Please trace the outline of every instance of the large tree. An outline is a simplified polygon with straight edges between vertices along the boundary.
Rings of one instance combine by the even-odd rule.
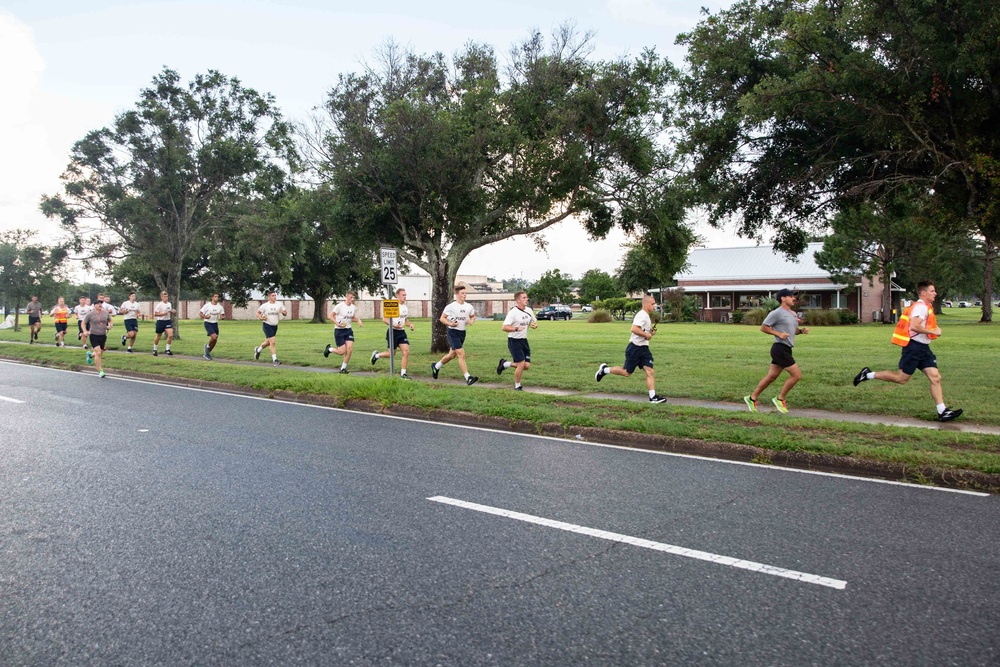
[[[533,304],[539,305],[568,302],[572,300],[572,292],[573,278],[568,275],[563,275],[559,269],[554,269],[545,272],[541,277],[528,288],[527,295]]]
[[[255,206],[279,197],[285,183],[288,166],[295,160],[289,130],[272,97],[244,87],[239,80],[211,71],[184,85],[176,72],[165,68],[141,94],[135,108],[118,115],[111,126],[89,133],[73,147],[69,166],[63,176],[64,194],[43,198],[41,207],[46,216],[57,217],[91,258],[106,259],[110,266],[127,257],[148,271],[156,285],[178,302],[182,279],[203,252],[206,239],[224,230],[233,230]]]
[[[580,303],[589,303],[597,300],[621,297],[626,295],[624,290],[619,286],[611,275],[597,268],[586,271],[580,280],[578,291]]]
[[[67,257],[66,249],[59,246],[46,246],[35,241],[36,232],[30,230],[16,229],[0,234],[0,293],[5,309],[13,309],[15,316],[15,330],[19,325],[19,309],[29,301],[32,295],[36,295],[43,304],[54,303],[59,282],[64,276],[64,263]]]
[[[792,254],[802,251],[812,223],[824,223],[832,210],[878,200],[905,187],[920,192],[939,220],[951,218],[982,238],[985,257],[984,294],[992,293],[992,263],[1000,237],[1000,52],[995,39],[1000,30],[1000,7],[992,0],[858,0],[852,3],[835,0],[744,0],[705,20],[678,41],[688,47],[687,72],[680,80],[681,149],[692,160],[690,173],[698,198],[710,206],[715,222],[735,215],[745,235],[758,237],[769,227],[776,229],[776,245]],[[991,321],[991,307],[984,306],[983,321]]]
[[[578,220],[591,235],[601,237],[617,224],[629,230],[653,222],[648,202],[658,200],[668,165],[659,144],[670,66],[650,51],[631,61],[596,62],[589,57],[589,39],[563,27],[549,44],[537,33],[511,50],[508,67],[502,69],[491,47],[470,43],[450,60],[441,54],[416,55],[389,43],[378,55],[377,62],[360,73],[341,76],[326,102],[331,125],[326,142],[324,172],[367,230],[382,242],[399,248],[401,258],[427,271],[433,279],[432,310],[438,313],[449,300],[458,269],[472,250],[518,235],[534,235],[563,220]],[[435,321],[431,350],[447,349],[444,327]]]

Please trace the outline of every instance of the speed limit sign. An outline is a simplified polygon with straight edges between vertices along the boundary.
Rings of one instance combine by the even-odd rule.
[[[381,282],[385,285],[394,285],[398,283],[397,261],[395,248],[380,248],[381,266]]]

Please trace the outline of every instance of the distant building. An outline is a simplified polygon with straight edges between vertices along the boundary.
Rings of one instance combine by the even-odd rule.
[[[700,321],[730,322],[733,311],[759,308],[763,300],[772,297],[779,290],[786,287],[798,290],[800,294],[799,310],[818,309],[847,309],[856,314],[861,322],[880,321],[884,286],[878,278],[871,280],[865,278],[845,284],[834,282],[828,273],[816,265],[815,255],[822,247],[823,243],[810,243],[802,255],[792,262],[769,246],[693,250],[688,257],[688,269],[676,276],[677,286],[696,299]],[[893,291],[901,290],[893,284]]]

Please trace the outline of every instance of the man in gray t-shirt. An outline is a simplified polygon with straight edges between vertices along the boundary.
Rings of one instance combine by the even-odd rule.
[[[103,308],[103,301],[97,300],[94,304],[94,309],[84,317],[82,325],[82,333],[84,338],[88,337],[92,351],[87,350],[87,363],[96,365],[99,377],[106,377],[102,365],[102,355],[106,347],[106,343],[109,330],[113,325],[111,314]]]
[[[776,295],[782,305],[767,315],[762,324],[761,331],[775,338],[771,348],[771,364],[768,371],[751,394],[744,397],[745,402],[751,412],[757,412],[757,403],[760,395],[784,370],[789,376],[776,397],[771,400],[774,405],[781,413],[788,413],[786,402],[787,394],[801,378],[801,372],[792,355],[796,333],[807,334],[809,329],[799,326],[799,320],[793,308],[798,298],[798,292],[788,289],[781,289]]]
[[[41,327],[42,308],[37,295],[32,295],[30,300],[26,307],[26,314],[29,320],[29,343],[33,344],[38,338]]]

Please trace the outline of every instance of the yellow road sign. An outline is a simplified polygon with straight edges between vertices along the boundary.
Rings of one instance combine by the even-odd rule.
[[[382,300],[383,317],[394,318],[398,318],[400,314],[399,304],[398,300],[392,299],[394,300]]]

